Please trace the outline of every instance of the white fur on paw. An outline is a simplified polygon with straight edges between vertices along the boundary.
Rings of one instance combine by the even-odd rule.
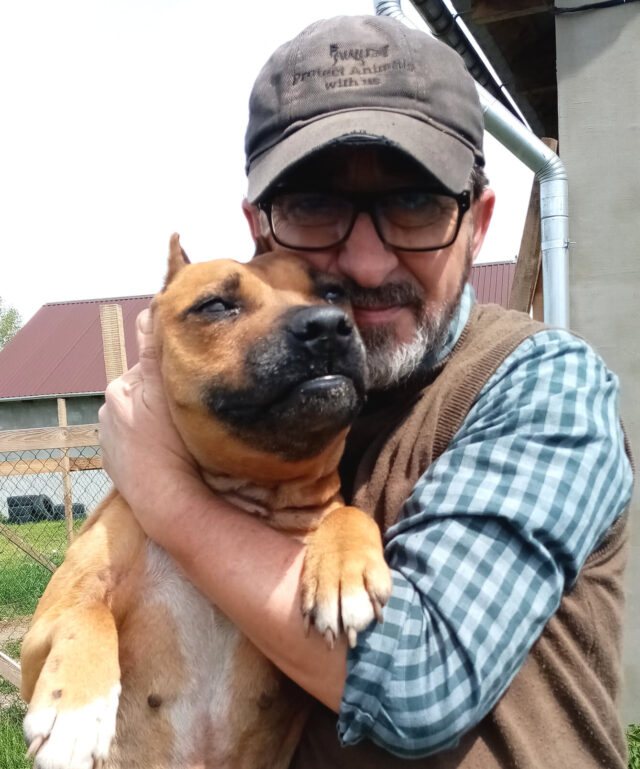
[[[358,632],[367,628],[376,617],[372,601],[365,588],[348,593],[344,591],[341,597],[341,615],[343,627],[347,630],[351,628]]]
[[[112,741],[115,735],[117,709],[121,687],[118,683],[112,689],[108,697],[98,699],[82,708],[58,711],[54,708],[50,707],[28,712],[23,724],[25,739],[28,745],[45,740],[35,754],[34,769],[92,769],[97,761],[106,761]]]
[[[331,635],[334,641],[338,637],[341,628],[339,610],[339,602],[337,593],[328,599],[324,599],[318,598],[313,612],[313,620],[317,630],[327,638],[328,643],[332,645]]]

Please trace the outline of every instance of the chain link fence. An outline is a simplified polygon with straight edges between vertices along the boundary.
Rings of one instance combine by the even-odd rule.
[[[87,516],[91,514],[111,488],[111,481],[101,467],[99,446],[86,446],[81,448],[24,450],[0,453],[0,651],[14,660],[19,660],[21,643],[39,599],[54,571],[62,562],[69,544]],[[16,695],[15,688],[0,678],[0,706],[7,706]]]

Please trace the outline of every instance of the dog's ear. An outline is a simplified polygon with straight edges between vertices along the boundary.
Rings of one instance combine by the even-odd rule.
[[[164,284],[164,290],[169,285],[181,269],[190,263],[190,259],[180,245],[179,234],[174,232],[170,239],[170,246],[168,264],[168,269]]]

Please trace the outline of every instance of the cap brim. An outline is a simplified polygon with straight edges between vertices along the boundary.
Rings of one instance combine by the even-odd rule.
[[[474,161],[474,151],[457,138],[422,120],[400,113],[382,110],[368,110],[362,109],[328,115],[300,128],[254,160],[249,167],[247,199],[253,203],[260,199],[270,186],[290,168],[310,155],[340,140],[373,140],[390,145],[409,155],[429,173],[435,177],[450,191],[457,194],[467,188]]]

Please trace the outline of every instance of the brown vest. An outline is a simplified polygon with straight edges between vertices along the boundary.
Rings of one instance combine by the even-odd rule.
[[[292,769],[391,769],[396,766],[441,769],[626,769],[626,748],[616,706],[620,680],[623,597],[622,576],[626,558],[627,527],[625,514],[610,530],[602,544],[589,556],[573,589],[563,597],[559,608],[546,626],[512,683],[492,711],[462,738],[457,748],[422,759],[408,760],[395,757],[366,740],[352,747],[341,747],[337,739],[336,715],[320,705],[315,706],[292,765]],[[413,384],[389,396],[376,396],[354,428],[343,462],[344,491],[354,504],[373,514],[384,530],[396,521],[401,508],[422,473],[446,448],[464,420],[480,391],[505,358],[525,339],[543,327],[524,315],[493,306],[475,306],[463,332],[451,354],[419,390]]]

